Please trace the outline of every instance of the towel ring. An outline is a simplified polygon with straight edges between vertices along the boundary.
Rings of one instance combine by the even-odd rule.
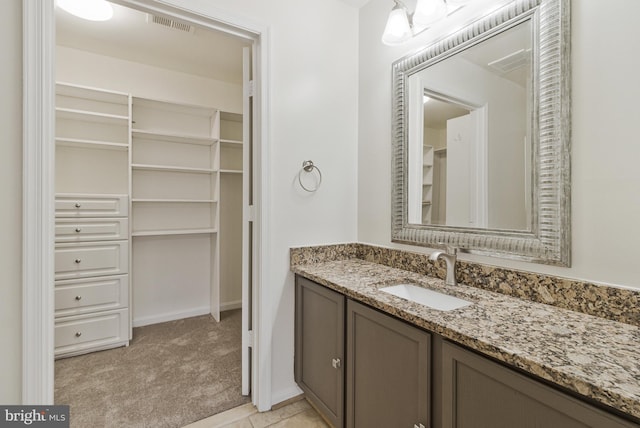
[[[311,160],[307,160],[302,162],[302,167],[298,174],[298,179],[299,183],[303,190],[311,193],[317,191],[320,186],[322,182],[322,174],[320,170]],[[301,176],[302,172],[312,173],[315,170],[318,174],[318,181],[315,188],[311,189],[306,187],[302,182]]]

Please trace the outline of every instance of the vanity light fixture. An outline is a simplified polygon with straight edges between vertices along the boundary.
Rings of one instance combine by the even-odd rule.
[[[107,21],[113,17],[113,7],[107,0],[57,0],[55,4],[69,13],[81,18],[92,21]]]
[[[413,13],[409,13],[405,4],[400,0],[394,0],[395,4],[389,15],[382,38],[382,42],[387,45],[392,46],[399,45],[409,40],[432,25],[448,16],[448,15],[462,7],[471,0],[417,0],[415,9]]]

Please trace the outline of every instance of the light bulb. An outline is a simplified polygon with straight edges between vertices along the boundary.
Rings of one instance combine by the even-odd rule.
[[[57,0],[57,5],[64,10],[76,16],[87,20],[96,21],[105,21],[111,19],[113,15],[113,6],[105,0]]]
[[[410,39],[412,35],[412,31],[409,22],[406,10],[403,6],[397,3],[390,13],[388,18],[382,38],[382,42],[387,45],[398,45]]]
[[[445,17],[447,13],[447,7],[444,0],[418,0],[417,2],[415,11],[413,17],[413,24],[420,27],[427,27]]]

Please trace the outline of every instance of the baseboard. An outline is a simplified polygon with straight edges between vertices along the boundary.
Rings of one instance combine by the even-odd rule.
[[[242,300],[238,300],[236,301],[228,302],[220,304],[220,310],[221,312],[231,310],[240,309],[242,306]]]
[[[279,404],[286,401],[303,394],[303,392],[296,384],[290,387],[279,391],[272,392],[272,409],[274,406],[277,408]]]
[[[195,308],[186,311],[172,312],[166,313],[150,316],[138,318],[133,320],[133,327],[138,327],[160,323],[170,321],[186,318],[208,314],[210,313],[210,306]]]

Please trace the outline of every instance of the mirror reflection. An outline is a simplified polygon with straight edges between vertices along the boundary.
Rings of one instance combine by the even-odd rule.
[[[408,76],[409,113],[408,142],[408,223],[413,224],[524,231],[532,231],[532,134],[533,79],[532,24],[530,19]]]

